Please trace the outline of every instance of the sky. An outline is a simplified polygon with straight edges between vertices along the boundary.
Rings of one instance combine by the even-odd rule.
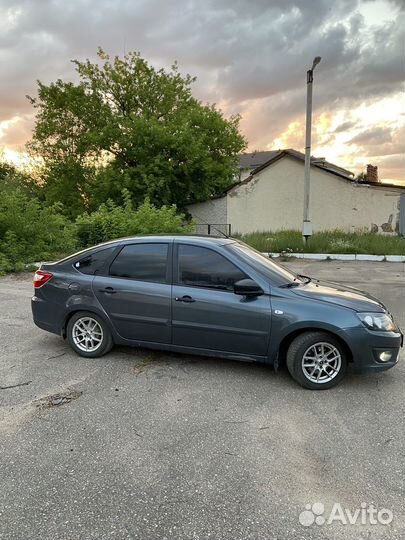
[[[0,0],[0,57],[2,76],[0,88],[0,148],[5,158],[19,162],[24,161],[25,143],[31,138],[35,112],[25,96],[35,95],[37,79],[47,84],[57,79],[76,80],[71,59],[95,59],[98,45],[111,55],[121,55],[131,50],[138,51],[155,66],[169,68],[176,59],[181,71],[198,77],[192,91],[203,102],[215,103],[228,115],[237,113],[241,115],[241,130],[246,137],[249,151],[285,148],[304,149],[306,74],[315,56],[323,57],[314,74],[313,103],[313,140],[312,153],[359,174],[369,162],[378,166],[380,179],[405,183],[405,0]]]

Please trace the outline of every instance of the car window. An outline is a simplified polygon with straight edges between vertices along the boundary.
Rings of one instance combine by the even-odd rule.
[[[178,269],[179,283],[185,285],[226,290],[233,290],[233,286],[235,282],[248,277],[232,263],[218,253],[210,249],[202,247],[187,245],[179,245],[178,258]]]
[[[124,247],[117,256],[111,265],[109,274],[115,277],[128,278],[143,281],[166,283],[168,244],[160,243],[141,244],[131,244]]]
[[[80,259],[73,264],[75,268],[82,273],[91,275],[95,275],[100,273],[110,257],[111,257],[113,253],[117,246],[112,247],[108,248],[97,251]]]

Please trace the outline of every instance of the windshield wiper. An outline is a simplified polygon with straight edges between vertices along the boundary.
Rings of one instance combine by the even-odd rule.
[[[283,288],[292,288],[300,286],[300,283],[307,284],[311,282],[313,280],[308,276],[298,274],[294,279],[293,281],[283,284],[278,287]],[[298,279],[302,282],[298,281]]]

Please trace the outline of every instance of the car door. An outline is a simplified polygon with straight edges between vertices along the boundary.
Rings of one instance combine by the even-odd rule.
[[[205,247],[180,243],[174,247],[174,281],[172,295],[172,342],[175,347],[182,347],[204,349],[258,356],[265,356],[268,349],[271,319],[270,298],[266,294],[250,298],[233,294],[233,284],[241,279],[250,277],[219,251]]]
[[[101,276],[96,275],[93,281],[93,292],[109,316],[117,332],[125,339],[170,344],[171,340],[171,250],[172,244],[167,242],[139,242],[125,244],[116,256],[105,275]]]

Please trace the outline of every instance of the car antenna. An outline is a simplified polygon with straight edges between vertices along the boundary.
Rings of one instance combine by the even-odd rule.
[[[193,217],[195,217],[203,223],[201,224],[204,224],[210,227],[211,227],[220,234],[224,236],[224,237],[228,239],[230,238],[229,235],[228,235],[222,231],[216,228],[214,225],[210,224],[194,213]]]

